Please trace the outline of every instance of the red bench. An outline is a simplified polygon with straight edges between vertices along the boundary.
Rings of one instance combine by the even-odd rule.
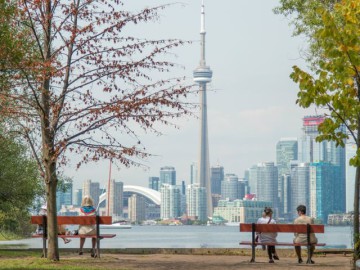
[[[58,216],[57,221],[58,225],[96,225],[96,235],[69,235],[59,234],[58,237],[61,238],[97,238],[97,257],[100,258],[100,240],[106,238],[112,238],[116,236],[116,234],[100,234],[100,224],[112,224],[112,216]],[[47,216],[43,215],[44,216],[31,216],[31,224],[42,225],[44,234],[33,234],[32,237],[37,238],[43,238],[43,256],[46,257],[47,255],[47,250],[46,246],[47,238]]]
[[[306,246],[308,258],[307,259],[307,263],[311,263],[310,253],[310,249],[311,245],[318,246],[323,246],[327,245],[324,243],[310,244],[310,233],[324,233],[324,225],[306,224],[257,224],[253,223],[249,224],[244,223],[240,223],[240,232],[252,232],[252,241],[241,241],[239,245],[251,245],[252,249],[252,256],[250,262],[255,262],[255,247],[258,245],[284,246]],[[264,243],[256,242],[256,233],[302,233],[307,234],[307,243],[303,244],[288,242]]]

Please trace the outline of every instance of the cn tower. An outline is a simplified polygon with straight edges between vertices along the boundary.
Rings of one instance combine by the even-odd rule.
[[[194,81],[199,84],[200,100],[201,113],[200,116],[200,150],[199,157],[198,180],[201,187],[206,187],[206,200],[207,216],[212,218],[212,213],[213,209],[212,204],[211,187],[210,176],[209,153],[208,132],[207,109],[207,98],[206,91],[207,85],[211,80],[212,76],[212,72],[210,67],[206,66],[205,57],[205,37],[206,33],[205,28],[205,11],[204,0],[202,0],[201,11],[201,22],[200,33],[201,41],[200,39],[201,53],[200,62],[198,67],[194,70],[193,75]]]

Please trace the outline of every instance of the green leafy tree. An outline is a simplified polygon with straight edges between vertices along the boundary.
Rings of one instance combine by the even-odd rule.
[[[36,162],[29,157],[29,154],[25,146],[17,142],[12,138],[7,137],[0,133],[0,229],[22,235],[27,234],[30,228],[29,223],[29,210],[35,197],[37,196],[43,191]]]
[[[322,108],[327,108],[329,112],[325,120],[319,127],[319,135],[316,141],[330,140],[335,141],[337,145],[344,146],[344,140],[349,138],[356,144],[357,150],[356,154],[350,161],[350,165],[357,167],[354,190],[354,262],[359,258],[360,252],[359,227],[359,200],[360,178],[360,91],[360,0],[343,0],[341,1],[316,1],[304,1],[304,5],[298,1],[282,1],[282,13],[286,10],[296,13],[295,25],[299,25],[298,30],[306,29],[303,33],[309,35],[312,47],[311,56],[308,60],[311,65],[311,72],[307,72],[296,66],[294,67],[291,77],[299,86],[297,103],[302,107],[306,108],[315,105]],[[306,3],[314,4],[314,10],[302,9]],[[346,132],[341,132],[340,126],[346,126]]]
[[[7,128],[20,134],[27,140],[44,181],[48,212],[48,260],[59,260],[56,211],[56,194],[58,182],[58,173],[67,163],[70,153],[82,156],[78,166],[85,163],[108,159],[125,166],[141,165],[141,160],[150,155],[141,143],[138,135],[139,130],[159,134],[158,124],[172,124],[172,119],[180,117],[191,112],[193,106],[185,100],[191,89],[183,85],[183,78],[174,78],[166,73],[177,66],[167,58],[171,50],[183,44],[182,40],[170,39],[149,40],[129,34],[132,27],[158,19],[159,13],[168,6],[147,7],[137,12],[126,11],[122,2],[117,0],[82,0],[70,1],[48,0],[17,0],[16,13],[3,23],[15,29],[12,42],[20,45],[25,33],[31,49],[19,47],[21,57],[15,61],[6,61],[2,73],[6,75],[7,91],[0,92],[0,114],[6,117],[12,123]],[[11,58],[7,52],[3,57]]]

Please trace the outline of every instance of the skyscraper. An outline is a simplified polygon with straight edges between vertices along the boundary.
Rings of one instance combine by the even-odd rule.
[[[97,208],[98,206],[99,201],[99,197],[101,194],[100,186],[99,182],[93,182],[90,180],[86,180],[83,184],[83,197],[85,196],[89,196],[93,199],[94,203],[94,207]]]
[[[211,177],[210,175],[211,183],[211,188],[212,194],[221,194],[221,184],[224,179],[224,167],[219,165],[215,166],[212,166],[210,170],[211,170]]]
[[[174,167],[169,166],[165,166],[160,168],[160,183],[159,187],[160,189],[163,184],[176,185],[176,172]]]
[[[308,214],[310,214],[310,190],[309,186],[310,184],[309,175],[310,177],[309,170],[309,163],[299,163],[293,162],[291,165],[291,170],[290,191],[291,189],[290,196],[290,208],[288,213],[292,213],[289,216],[290,219],[294,219],[298,215],[295,211],[296,207],[301,204],[308,206]]]
[[[187,210],[187,215],[191,217],[196,217],[197,220],[203,221],[207,221],[206,204],[206,191],[204,187],[200,187],[199,184],[193,184],[187,186],[186,199]]]
[[[123,215],[123,182],[116,182],[115,180],[111,180],[110,182],[109,199],[109,205],[108,203],[109,209],[109,215],[113,216],[117,216],[119,217]]]
[[[201,187],[206,187],[207,205],[207,215],[212,217],[212,212],[213,210],[211,192],[210,171],[209,158],[208,135],[207,110],[207,95],[206,91],[207,85],[211,80],[212,76],[212,72],[210,68],[206,66],[205,55],[205,37],[206,33],[205,28],[205,11],[204,0],[202,0],[201,13],[201,25],[200,29],[201,43],[201,55],[200,62],[199,66],[195,69],[193,73],[194,81],[199,84],[200,98],[200,105],[201,111],[200,118],[201,122],[200,127],[200,152],[198,173],[199,175],[198,179]]]
[[[241,199],[243,198],[239,198],[239,184],[240,186],[239,180],[237,175],[233,174],[226,174],[224,179],[221,184],[221,196],[222,200],[228,200],[232,201],[236,199]]]
[[[257,197],[259,201],[267,201],[272,202],[274,208],[278,208],[278,175],[277,168],[274,164],[274,162],[264,162],[257,165]]]
[[[160,188],[159,185],[160,180],[159,177],[149,177],[149,188],[154,190],[159,191]]]
[[[197,167],[198,167],[196,162],[193,162],[190,166],[190,184],[198,183],[198,171]]]
[[[161,204],[160,209],[161,215],[161,219],[167,219],[178,218],[181,214],[181,191],[179,187],[174,185],[164,184],[163,184],[160,189],[161,197]]]

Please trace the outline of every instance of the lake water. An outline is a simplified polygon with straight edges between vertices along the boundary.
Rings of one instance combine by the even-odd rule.
[[[199,248],[203,247],[208,248],[239,248],[239,242],[243,240],[251,240],[251,233],[239,233],[239,226],[134,226],[130,229],[106,230],[101,231],[105,233],[114,233],[118,235],[114,238],[101,241],[101,248]],[[325,234],[317,234],[319,242],[327,243],[326,248],[352,248],[352,227],[335,227],[327,226],[325,229]],[[0,249],[2,245],[25,245],[29,248],[42,248],[42,241],[38,238],[27,239],[12,241],[4,241],[0,242]],[[61,239],[59,239],[59,247],[79,248],[79,239],[73,239],[69,244],[65,245]],[[280,242],[285,242],[292,241],[292,235],[288,233],[279,233],[277,239]],[[88,238],[85,244],[85,248],[90,247],[90,242]],[[247,246],[240,246],[243,248],[249,247]]]

